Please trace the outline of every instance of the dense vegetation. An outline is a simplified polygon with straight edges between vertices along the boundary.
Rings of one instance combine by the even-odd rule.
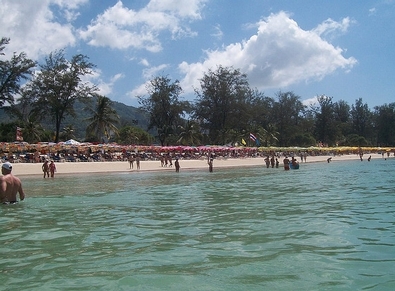
[[[10,39],[2,38],[0,42],[0,87],[0,105],[2,110],[8,114],[9,118],[3,118],[0,127],[0,141],[15,141],[16,127],[21,129],[24,141],[31,143],[42,141],[51,141],[55,142],[72,138],[93,142],[116,142],[122,144],[146,144],[158,143],[162,145],[239,144],[247,144],[251,146],[311,146],[320,143],[329,146],[395,146],[395,102],[374,107],[372,111],[359,97],[350,105],[342,100],[334,102],[332,97],[322,95],[317,97],[317,104],[310,106],[303,105],[301,97],[292,92],[280,92],[270,97],[249,86],[247,75],[234,68],[218,66],[215,70],[208,70],[200,81],[200,87],[195,90],[196,99],[192,102],[182,100],[182,89],[178,80],[173,81],[167,76],[158,76],[152,79],[147,88],[147,96],[138,96],[140,107],[136,108],[111,101],[108,97],[99,95],[95,85],[82,81],[84,76],[91,74],[94,66],[85,55],[75,55],[68,61],[61,50],[50,54],[41,65],[28,59],[24,53],[15,54],[9,60],[2,52]]]

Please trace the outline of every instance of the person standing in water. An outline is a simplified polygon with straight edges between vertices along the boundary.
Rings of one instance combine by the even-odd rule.
[[[130,154],[128,161],[130,166],[130,169],[133,169],[133,165],[135,160],[135,158],[133,154]]]
[[[45,160],[45,161],[42,166],[42,170],[44,174],[44,178],[46,178],[46,176],[49,177],[49,167],[48,160]]]
[[[208,162],[209,168],[209,172],[213,172],[213,160],[211,157]]]
[[[17,197],[17,192],[19,195],[20,201],[24,200],[25,196],[20,179],[11,174],[12,168],[12,164],[8,162],[2,164],[2,172],[3,176],[0,179],[0,202],[3,204],[13,204],[18,202]]]
[[[51,177],[52,178],[53,178],[56,171],[56,166],[53,160],[52,159],[49,165],[49,169]]]
[[[290,170],[290,165],[289,167],[290,161],[286,155],[285,158],[283,160],[284,170]]]
[[[141,158],[139,154],[137,154],[135,159],[136,163],[136,166],[137,170],[140,170],[140,164]]]
[[[180,166],[178,158],[176,158],[175,160],[175,164],[174,162],[176,172],[179,172]]]

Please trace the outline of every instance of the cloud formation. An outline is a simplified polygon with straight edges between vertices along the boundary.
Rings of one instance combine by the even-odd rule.
[[[36,59],[41,56],[47,55],[52,51],[66,47],[75,45],[76,39],[73,26],[68,21],[74,18],[77,12],[75,10],[88,1],[86,0],[54,0],[32,1],[19,0],[7,1],[1,1],[0,14],[0,31],[2,37],[11,37],[11,42],[6,48],[6,52],[10,53],[23,51],[31,58]],[[55,15],[50,5],[56,6],[59,10],[59,15]]]
[[[122,1],[118,1],[114,6],[107,9],[104,13],[100,15],[85,29],[79,29],[79,36],[90,45],[95,46],[109,47],[119,49],[126,49],[130,48],[139,49],[144,49],[151,52],[158,52],[162,50],[161,42],[159,37],[160,33],[171,33],[172,38],[176,38],[184,36],[191,36],[195,34],[188,27],[183,20],[193,20],[200,19],[200,11],[203,5],[206,0],[151,0],[146,7],[140,10],[129,9],[123,5]]]
[[[90,18],[80,15],[88,5],[94,5],[93,0],[44,0],[36,1],[14,0],[2,0],[0,11],[0,32],[2,36],[11,37],[11,43],[5,47],[8,53],[25,51],[31,59],[36,59],[58,49],[80,47],[91,49],[94,55],[96,47],[113,49],[108,54],[126,52],[128,60],[139,60],[136,67],[119,69],[115,66],[111,66],[111,76],[124,76],[125,81],[133,75],[134,83],[124,81],[129,87],[123,91],[124,95],[133,96],[146,94],[145,84],[157,74],[172,74],[172,78],[178,78],[185,94],[191,93],[200,86],[199,81],[208,70],[214,70],[220,65],[237,69],[247,74],[250,85],[261,90],[270,89],[278,89],[303,82],[318,81],[338,70],[348,72],[358,61],[352,57],[345,57],[345,50],[330,43],[339,35],[345,34],[354,22],[348,16],[338,21],[328,19],[310,30],[305,30],[285,12],[274,13],[256,23],[253,27],[255,31],[245,38],[233,43],[225,43],[221,48],[208,50],[201,55],[195,54],[194,59],[188,58],[190,52],[179,55],[173,55],[172,48],[177,45],[196,52],[200,50],[198,37],[193,47],[187,42],[192,39],[181,40],[189,37],[198,36],[191,26],[198,30],[199,22],[204,21],[204,9],[210,0],[148,0],[146,5],[136,9],[127,8],[121,0]],[[102,93],[111,94],[115,83],[120,86],[122,77],[104,83],[100,78],[107,80],[112,77],[99,76],[106,74],[105,67],[95,73]],[[221,28],[222,23],[211,24],[211,41],[226,41]],[[197,56],[202,58],[196,62]],[[76,27],[77,19],[80,26]],[[171,55],[171,62],[167,57]]]
[[[231,44],[220,50],[207,51],[205,61],[193,63],[182,62],[179,66],[180,72],[185,76],[181,83],[184,90],[189,91],[199,86],[199,81],[209,69],[215,70],[218,65],[230,67],[238,69],[247,74],[250,85],[261,89],[286,87],[292,84],[314,80],[320,80],[338,69],[349,70],[358,62],[354,57],[345,58],[342,54],[344,50],[334,46],[321,36],[329,33],[333,34],[337,31],[344,33],[347,29],[350,23],[349,19],[344,19],[340,22],[328,20],[321,24],[315,30],[303,30],[286,12],[278,12],[257,23],[257,32],[247,40]]]

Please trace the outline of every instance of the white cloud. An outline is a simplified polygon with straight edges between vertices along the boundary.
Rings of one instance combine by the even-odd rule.
[[[154,78],[158,73],[159,71],[159,74],[164,74],[164,70],[169,66],[165,64],[161,64],[161,65],[154,67],[147,68],[143,70],[143,76],[146,80]]]
[[[149,85],[149,81],[147,81],[143,84],[142,84],[135,88],[127,94],[131,99],[137,99],[138,96],[143,96],[147,94],[147,86]]]
[[[271,15],[257,24],[258,32],[245,41],[228,45],[221,50],[206,51],[206,59],[202,62],[192,63],[182,62],[179,66],[179,70],[184,76],[181,85],[185,92],[192,92],[193,88],[199,87],[199,80],[210,68],[215,70],[218,65],[239,69],[247,74],[250,85],[259,89],[278,88],[284,87],[304,81],[319,80],[339,69],[350,70],[357,62],[354,57],[344,58],[342,49],[334,46],[322,38],[321,34],[338,29],[344,33],[349,24],[349,20],[345,19],[338,23],[330,21],[320,25],[314,30],[308,31],[301,29],[295,21],[284,12]]]
[[[150,83],[150,80],[154,78],[159,75],[164,75],[165,73],[165,69],[169,66],[166,64],[161,64],[161,65],[144,69],[143,72],[143,77],[146,81],[135,88],[131,91],[126,94],[132,99],[134,99],[138,96],[143,96],[147,94],[147,87]]]
[[[328,19],[321,24],[316,27],[313,31],[314,32],[321,37],[334,35],[335,36],[339,33],[343,34],[343,33],[347,32],[349,26],[355,21],[351,21],[350,18],[347,17],[343,19],[342,18],[341,22],[337,22],[331,19]]]
[[[211,36],[212,36],[220,40],[221,40],[223,36],[223,31],[222,33],[221,26],[218,24],[214,26],[214,33],[211,34]]]
[[[88,25],[86,29],[79,29],[79,36],[93,46],[107,46],[112,48],[123,49],[131,48],[140,49],[144,49],[151,52],[158,52],[162,50],[162,46],[158,35],[163,32],[171,32],[173,38],[184,36],[192,36],[196,34],[183,24],[183,19],[200,19],[200,9],[202,9],[205,0],[195,0],[191,1],[185,0],[152,0],[147,6],[138,11],[125,7],[122,1],[118,1],[115,5],[109,8]]]
[[[302,103],[303,105],[308,106],[308,107],[313,106],[318,104],[318,101],[317,96],[314,96],[314,97],[307,99],[303,100]]]
[[[73,0],[75,1],[57,0],[29,1],[19,0],[2,0],[0,10],[0,32],[1,36],[10,37],[10,44],[6,46],[6,52],[10,53],[15,51],[19,52],[23,51],[31,58],[35,59],[57,49],[61,49],[67,46],[73,46],[76,41],[74,34],[73,28],[67,21],[76,16],[72,10],[87,2],[87,0]],[[54,12],[50,10],[50,5],[56,5],[59,11],[66,19],[65,23],[60,22],[64,19],[55,18]]]
[[[142,66],[148,67],[149,65],[149,61],[146,59],[144,58],[140,60],[139,64],[144,65]]]
[[[147,6],[147,9],[151,11],[166,11],[170,13],[178,16],[182,18],[201,19],[200,11],[203,9],[204,5],[208,0],[151,0]]]
[[[377,9],[376,8],[373,8],[369,9],[369,16],[374,15],[376,15],[377,11]]]
[[[98,88],[98,92],[100,95],[107,96],[107,97],[113,93],[113,89],[117,81],[125,77],[124,74],[120,73],[116,74],[109,79],[111,80],[107,81],[103,80],[102,73],[101,69],[96,69],[92,71],[92,74],[83,76],[82,81],[87,82],[92,86],[94,85]]]

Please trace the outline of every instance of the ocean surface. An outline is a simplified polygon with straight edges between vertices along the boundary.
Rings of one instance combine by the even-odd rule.
[[[138,172],[60,176],[50,179],[39,177],[22,178],[27,198],[17,205],[0,205],[0,290],[250,290],[395,290],[395,159],[301,164],[299,170],[268,169],[264,167],[217,169],[212,173],[204,170],[173,172]]]

